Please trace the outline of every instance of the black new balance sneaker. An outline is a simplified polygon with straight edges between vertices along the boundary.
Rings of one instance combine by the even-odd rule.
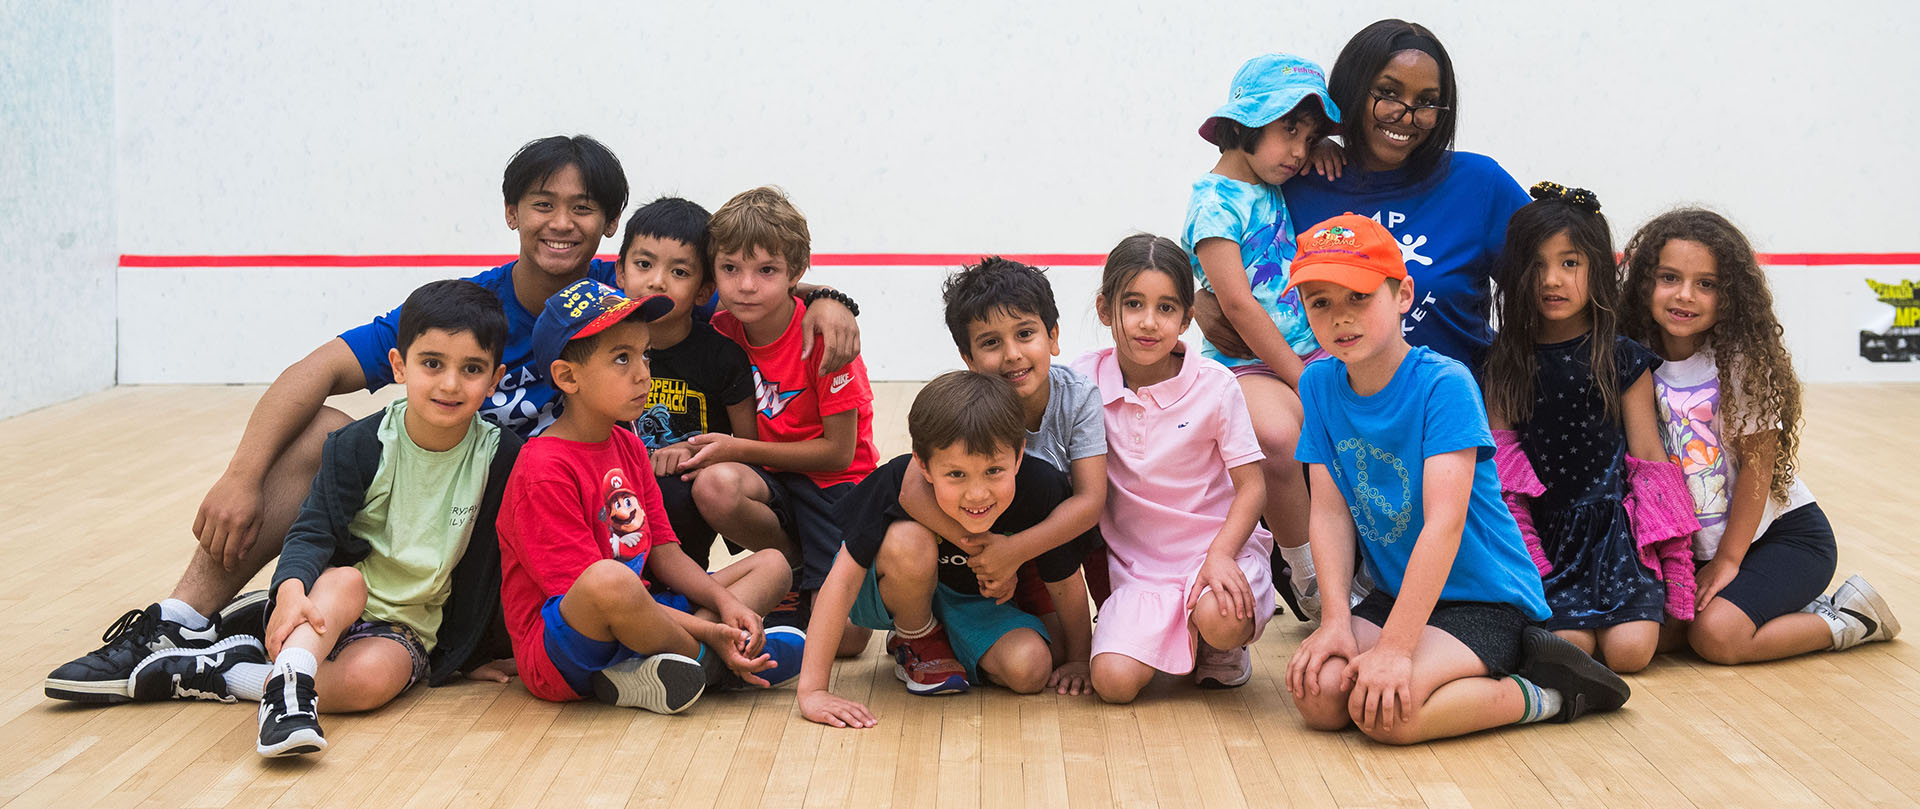
[[[167,649],[207,647],[218,639],[217,624],[210,624],[203,629],[191,630],[178,623],[162,618],[160,605],[156,603],[143,610],[131,610],[121,616],[102,636],[105,645],[54,670],[45,681],[45,693],[49,698],[93,703],[119,703],[129,700],[130,678],[135,666],[155,652]]]
[[[1566,723],[1586,714],[1617,710],[1627,702],[1631,694],[1630,687],[1620,676],[1571,643],[1540,626],[1529,626],[1523,631],[1520,676],[1540,687],[1559,690],[1563,700],[1561,712],[1551,721]]]
[[[313,676],[282,669],[267,681],[259,711],[259,734],[256,750],[263,757],[281,757],[323,752],[327,746],[317,715],[317,700]]]
[[[225,678],[227,672],[239,663],[266,664],[265,648],[258,639],[248,635],[235,635],[203,648],[175,648],[155,652],[135,667],[130,677],[129,697],[136,701],[155,701],[175,698],[230,703],[237,701],[228,688]]]
[[[265,589],[245,592],[237,596],[218,612],[215,621],[221,639],[240,635],[265,636],[269,602],[268,593]]]

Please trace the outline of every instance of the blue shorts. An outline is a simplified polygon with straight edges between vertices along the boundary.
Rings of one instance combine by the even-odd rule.
[[[560,612],[560,604],[564,596],[552,596],[544,603],[541,611],[544,627],[544,647],[550,662],[575,692],[584,697],[592,697],[591,674],[628,660],[648,656],[623,646],[617,640],[599,641],[583,636],[566,623]],[[691,613],[692,609],[685,595],[668,592],[654,595],[655,601],[671,609]]]
[[[963,594],[942,584],[936,584],[932,600],[932,614],[942,624],[957,658],[966,670],[968,680],[975,685],[982,683],[976,668],[982,656],[1006,634],[1019,629],[1031,629],[1045,641],[1050,640],[1041,620],[1008,603],[1001,604],[983,596]],[[894,626],[892,616],[881,599],[875,569],[869,568],[848,617],[856,625],[877,630],[891,630]]]

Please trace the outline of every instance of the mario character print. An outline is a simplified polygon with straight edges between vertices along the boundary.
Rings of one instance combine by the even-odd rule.
[[[645,516],[639,496],[631,489],[625,472],[617,467],[609,470],[603,481],[603,489],[605,506],[600,515],[609,530],[609,539],[613,557],[636,568],[642,564],[649,545],[646,534]]]

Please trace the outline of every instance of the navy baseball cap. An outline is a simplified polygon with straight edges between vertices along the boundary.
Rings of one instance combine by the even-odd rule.
[[[1229,119],[1254,129],[1266,126],[1294,109],[1310,96],[1317,97],[1327,117],[1336,127],[1340,122],[1340,110],[1329,98],[1325,73],[1315,62],[1289,54],[1266,54],[1249,60],[1235,73],[1230,90],[1230,100],[1212,113],[1199,129],[1200,136],[1212,143],[1211,135],[1219,119]]]
[[[529,366],[544,377],[569,341],[597,334],[617,323],[637,314],[645,323],[655,321],[672,311],[675,303],[668,295],[658,294],[638,299],[627,298],[620,291],[592,279],[583,279],[565,288],[548,299],[533,329]]]

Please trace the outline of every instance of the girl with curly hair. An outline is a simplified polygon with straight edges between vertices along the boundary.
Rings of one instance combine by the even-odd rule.
[[[1696,616],[1684,636],[1702,658],[1721,665],[1770,660],[1826,649],[1838,650],[1895,636],[1900,626],[1877,591],[1860,576],[1852,576],[1830,595],[1821,595],[1837,567],[1835,539],[1829,522],[1796,471],[1801,421],[1801,389],[1786,348],[1765,276],[1746,237],[1721,215],[1692,207],[1663,214],[1644,225],[1628,242],[1622,331],[1654,348],[1668,361],[1655,370],[1656,402],[1667,455],[1684,470],[1701,528],[1691,537],[1697,572]]]
[[[1671,595],[1660,571],[1641,562],[1640,539],[1629,513],[1629,489],[1646,490],[1652,485],[1642,479],[1667,468],[1670,500],[1684,500],[1684,487],[1660,443],[1650,370],[1662,362],[1653,352],[1619,333],[1619,281],[1608,227],[1593,193],[1542,182],[1529,191],[1536,200],[1518,210],[1509,222],[1495,277],[1501,328],[1490,347],[1483,382],[1504,492],[1541,573],[1551,616],[1544,625],[1621,673],[1639,671],[1652,659]]]

